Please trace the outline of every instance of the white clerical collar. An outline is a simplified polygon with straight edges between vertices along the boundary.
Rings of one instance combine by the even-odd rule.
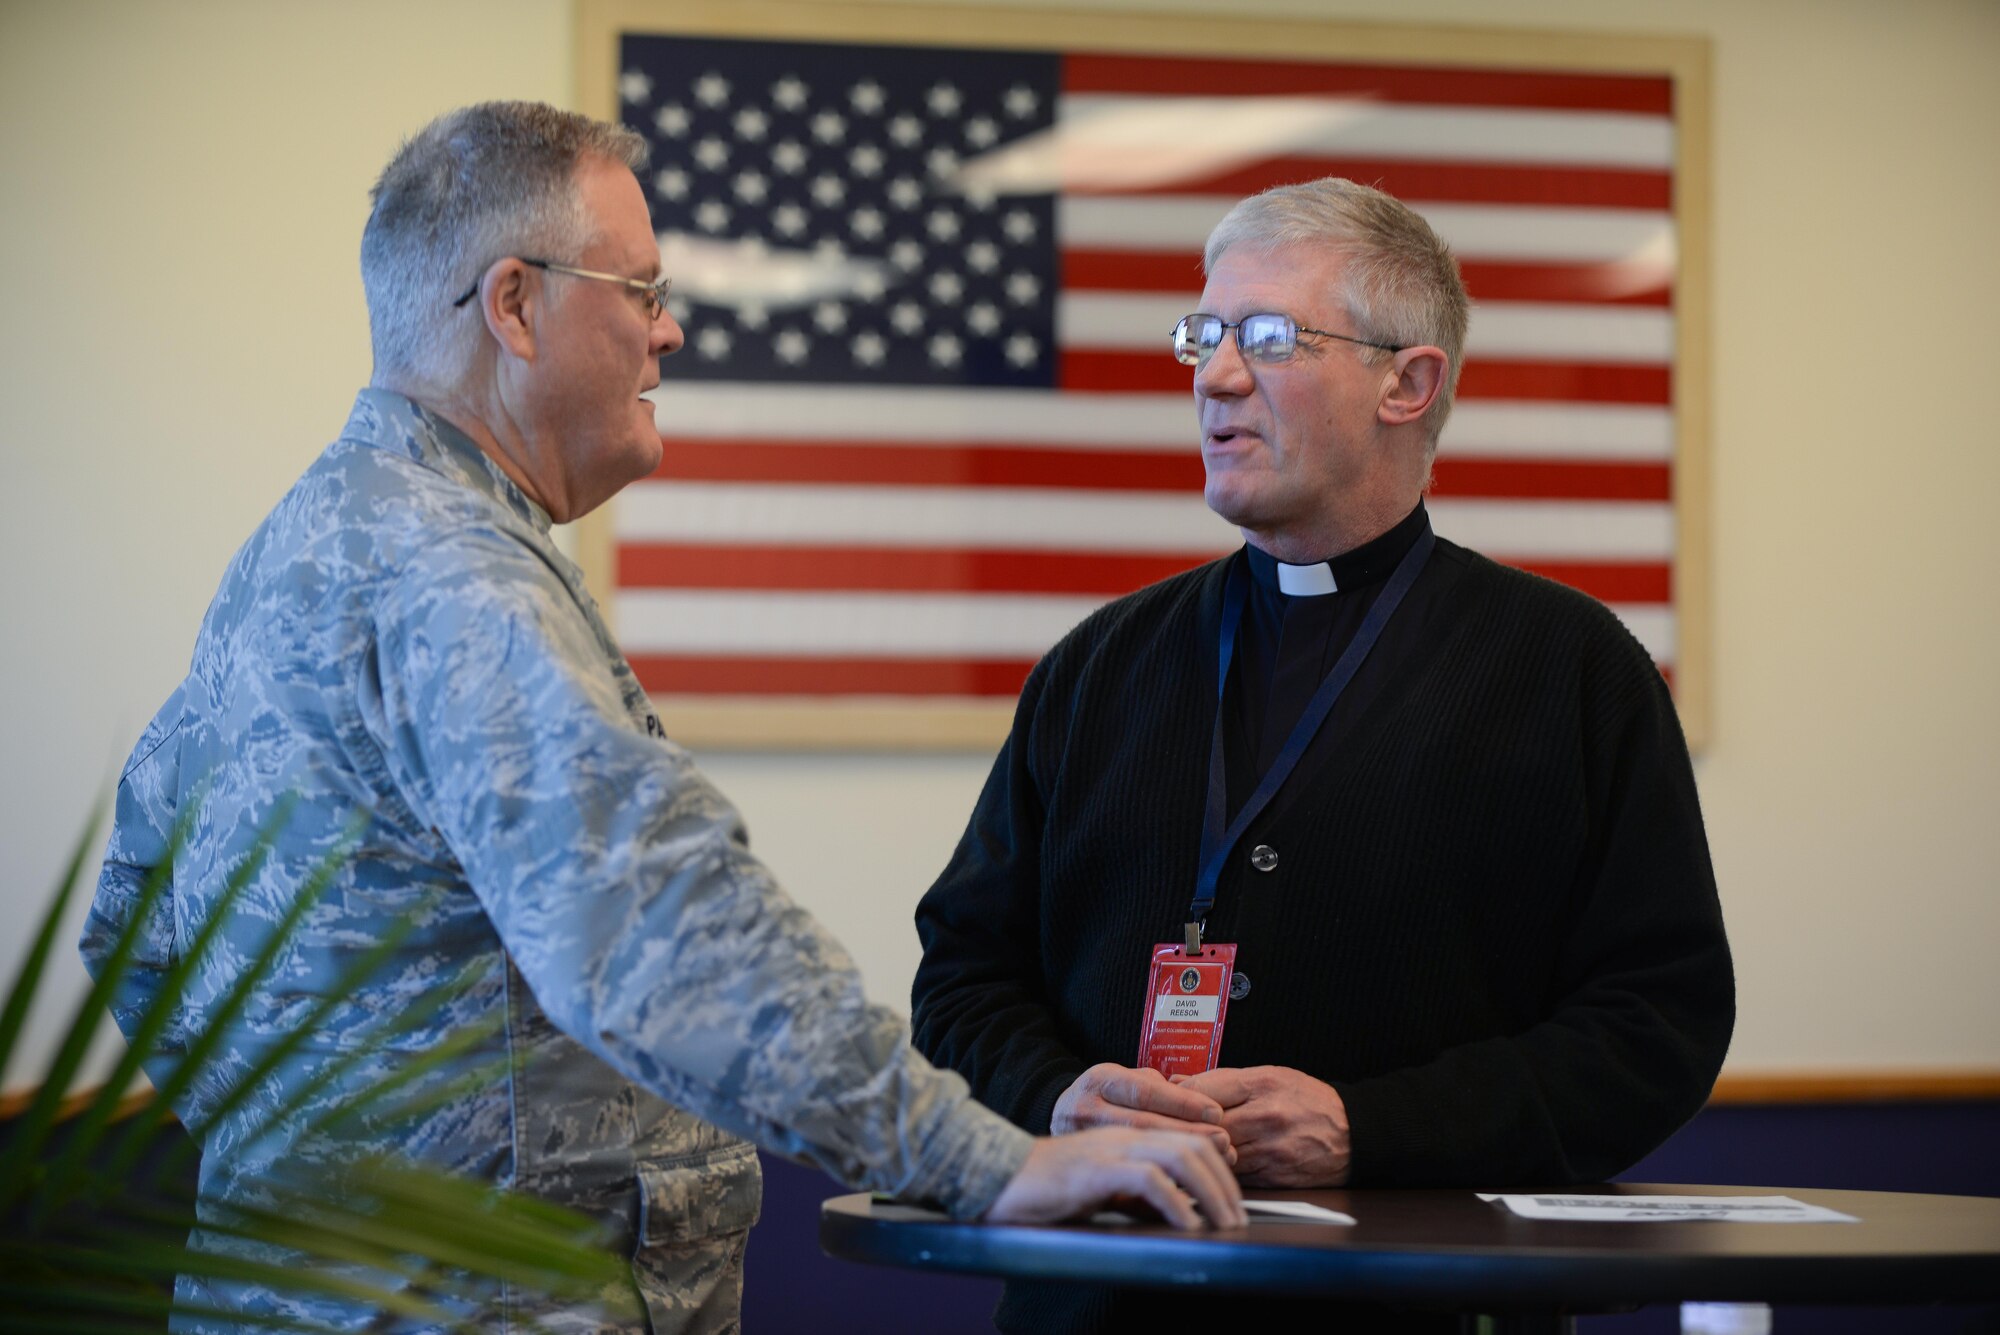
[[[1292,596],[1317,596],[1337,592],[1338,587],[1330,566],[1326,561],[1298,566],[1277,561],[1275,565],[1280,593]]]

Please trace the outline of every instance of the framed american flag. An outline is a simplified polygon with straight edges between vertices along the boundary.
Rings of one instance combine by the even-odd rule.
[[[1270,185],[1335,173],[1380,186],[1423,213],[1459,255],[1474,308],[1458,402],[1441,442],[1429,504],[1439,534],[1591,592],[1621,616],[1667,674],[1697,744],[1706,725],[1707,51],[1706,41],[1017,9],[579,0],[580,107],[638,130],[655,145],[646,185],[687,346],[665,362],[657,403],[664,464],[584,523],[583,564],[673,736],[703,746],[989,748],[1003,735],[1017,691],[1038,655],[1099,603],[1235,548],[1239,535],[1204,508],[1189,371],[1170,356],[1168,330],[1198,303],[1202,240],[1233,201]]]

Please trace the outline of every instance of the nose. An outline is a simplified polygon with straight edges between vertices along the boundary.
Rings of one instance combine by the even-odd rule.
[[[654,356],[666,356],[678,351],[685,343],[685,333],[675,318],[666,308],[662,307],[659,317],[653,322],[650,333],[650,346]]]
[[[1247,396],[1254,387],[1254,379],[1249,364],[1243,356],[1236,338],[1229,331],[1208,358],[1197,367],[1194,382],[1196,396],[1207,399]]]

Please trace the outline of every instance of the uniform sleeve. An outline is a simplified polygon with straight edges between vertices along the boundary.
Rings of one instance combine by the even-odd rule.
[[[377,637],[384,752],[420,815],[447,840],[506,948],[552,1021],[624,1074],[708,1121],[861,1186],[939,1203],[961,1217],[981,1213],[1025,1160],[1030,1139],[970,1101],[962,1078],[933,1067],[912,1049],[899,1017],[866,1001],[858,972],[842,948],[749,854],[739,816],[678,748],[633,727],[604,645],[561,581],[535,551],[503,532],[456,533],[428,548],[381,599]]]
[[[166,859],[180,805],[179,739],[182,725],[182,689],[177,689],[145,730],[120,776],[113,825],[92,904],[78,945],[90,976],[99,978],[127,928],[142,910],[143,892],[151,873]],[[174,963],[176,942],[173,894],[169,891],[156,896],[136,932],[133,951],[111,997],[110,1010],[121,1031],[130,1038],[157,999],[163,975]],[[161,1035],[145,1065],[157,1084],[185,1050],[186,1037],[177,1019]]]
[[[933,1061],[963,1074],[979,1101],[1032,1133],[1047,1134],[1054,1104],[1087,1064],[1064,1040],[1041,971],[1040,858],[1044,809],[1031,764],[1037,711],[1051,661],[1045,658],[1024,689],[1012,733],[997,759],[951,862],[917,907],[916,922],[924,953],[913,984],[913,1022],[916,1045]]]
[[[1355,1185],[1516,1185],[1595,1181],[1611,1178],[1648,1153],[1702,1107],[1719,1071],[1735,1021],[1734,976],[1688,754],[1669,693],[1648,660],[1620,666],[1612,685],[1598,689],[1585,744],[1593,835],[1573,898],[1575,910],[1555,968],[1547,1018],[1519,1033],[1451,1048],[1429,1062],[1359,1081],[1334,1082],[1350,1113]]]

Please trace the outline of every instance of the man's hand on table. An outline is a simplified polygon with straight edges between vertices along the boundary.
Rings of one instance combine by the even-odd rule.
[[[1126,1127],[1145,1130],[1168,1130],[1209,1136],[1227,1162],[1236,1162],[1229,1135],[1224,1128],[1224,1107],[1212,1097],[1171,1083],[1154,1068],[1129,1068],[1106,1062],[1088,1068],[1059,1098],[1051,1113],[1051,1130],[1059,1135],[1096,1127]]]
[[[988,1223],[1042,1223],[1079,1217],[1126,1199],[1143,1199],[1175,1227],[1194,1230],[1206,1220],[1220,1228],[1243,1227],[1247,1222],[1239,1186],[1211,1139],[1182,1130],[1144,1130],[1109,1126],[1037,1139],[1023,1165],[982,1217]]]
[[[1176,1080],[1174,1089],[1203,1096],[1223,1108],[1223,1123],[1236,1152],[1234,1164],[1237,1177],[1249,1185],[1277,1188],[1308,1188],[1344,1185],[1351,1171],[1350,1127],[1343,1102],[1332,1087],[1295,1069],[1278,1066],[1220,1068]]]

